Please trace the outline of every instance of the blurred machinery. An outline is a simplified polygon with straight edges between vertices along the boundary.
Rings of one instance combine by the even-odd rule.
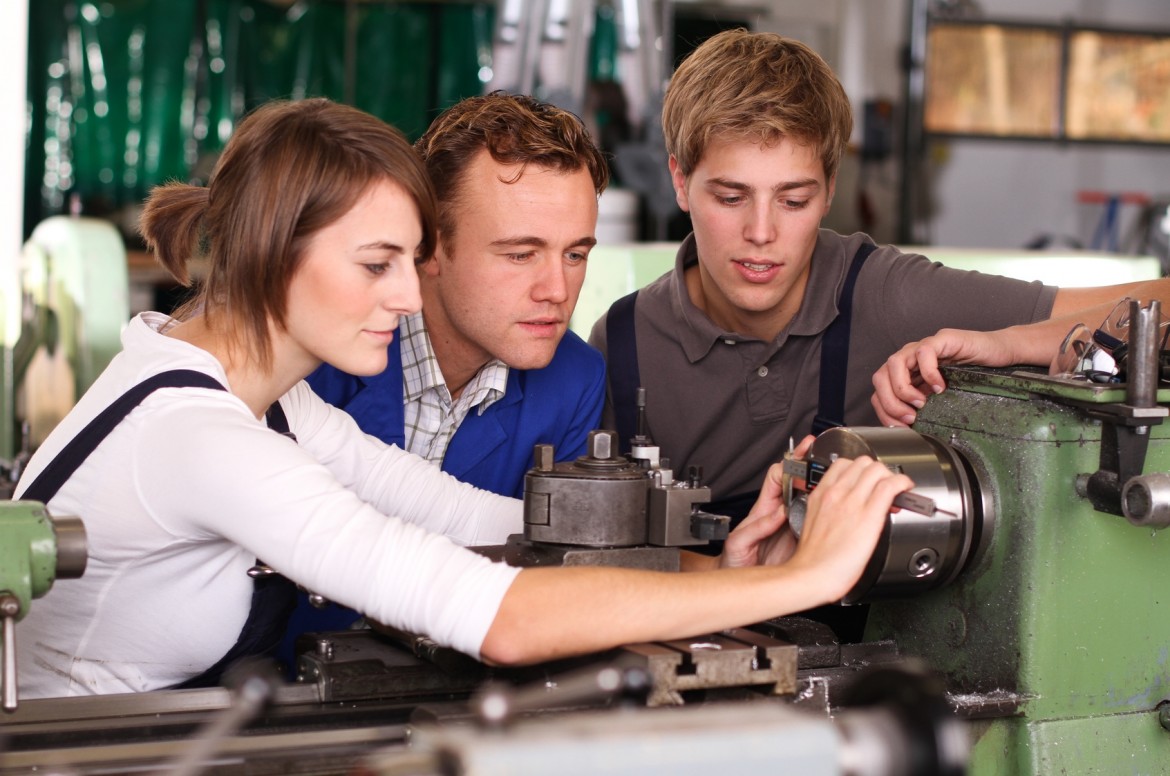
[[[120,335],[129,317],[127,260],[122,239],[113,225],[101,219],[59,216],[47,219],[34,230],[15,266],[0,265],[0,342],[4,343],[0,365],[0,495],[9,498],[29,453],[62,418],[121,348]]]
[[[663,51],[662,35],[669,37],[672,2],[668,0],[617,0],[611,3],[599,3],[595,0],[500,0],[497,5],[496,29],[492,54],[492,73],[486,90],[501,89],[512,93],[531,94],[582,116],[587,114],[590,73],[590,46],[594,31],[594,21],[599,5],[610,11],[617,36],[618,67],[624,70],[623,88],[635,110],[650,102],[646,115],[654,118],[666,79],[668,54]]]
[[[1170,759],[1170,605],[1159,585],[1170,555],[1170,430],[1165,425],[1170,389],[1160,388],[1159,310],[1134,305],[1122,383],[1101,383],[1031,371],[949,369],[948,390],[930,401],[913,429],[851,428],[826,431],[803,460],[786,461],[793,516],[834,457],[866,453],[907,472],[919,485],[893,509],[878,550],[847,602],[870,604],[865,640],[843,644],[828,627],[801,617],[782,618],[693,639],[632,645],[600,655],[519,669],[492,669],[420,637],[384,629],[315,634],[301,641],[298,682],[259,689],[172,691],[133,696],[31,700],[5,718],[0,741],[0,774],[67,766],[72,773],[118,773],[165,766],[228,773],[268,772],[413,774],[798,772],[804,774],[1163,774]],[[662,502],[685,543],[702,539],[704,490],[686,477],[660,496],[651,453],[631,464],[640,474],[582,486],[584,472],[543,463],[538,449],[527,533],[518,543],[554,545],[536,562],[567,562],[576,550],[604,554],[608,540],[581,542],[575,508],[561,509],[561,497],[594,492],[600,513],[627,509],[641,521],[627,547],[655,546],[641,531]],[[608,435],[594,438],[583,469],[626,471],[607,451]],[[542,538],[539,530],[565,522],[566,533]]]
[[[87,561],[87,548],[84,527],[77,517],[51,518],[42,504],[29,501],[0,502],[0,535],[5,539],[0,546],[0,621],[2,625],[2,674],[0,678],[3,712],[16,711],[19,698],[16,670],[15,625],[29,613],[32,600],[46,594],[57,578],[78,578],[83,574]]]
[[[661,130],[661,106],[665,87],[672,64],[674,0],[615,0],[609,4],[591,0],[499,0],[492,52],[492,76],[485,89],[535,95],[584,118],[602,149],[611,154],[621,191],[638,193],[653,219],[657,239],[665,239],[667,222],[677,211]],[[614,73],[590,73],[591,50],[607,35],[595,35],[594,21],[600,9],[613,26]],[[631,198],[610,194],[611,207],[630,207]]]

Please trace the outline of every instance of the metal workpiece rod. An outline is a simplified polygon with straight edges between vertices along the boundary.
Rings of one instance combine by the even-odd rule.
[[[0,598],[0,617],[3,623],[2,634],[3,641],[2,646],[2,676],[3,702],[2,707],[5,712],[12,712],[16,710],[18,703],[18,695],[16,667],[15,623],[20,611],[20,601],[16,596],[9,594],[2,594]]]
[[[621,694],[647,691],[651,682],[649,673],[639,666],[606,665],[600,668],[591,668],[557,679],[554,685],[540,683],[518,688],[512,688],[497,684],[489,685],[471,703],[481,723],[491,727],[507,724],[519,714],[559,707],[568,707],[605,700]]]
[[[1159,344],[1158,340],[1161,318],[1159,300],[1151,300],[1148,307],[1143,308],[1137,300],[1131,300],[1128,351],[1127,388],[1126,398],[1127,404],[1133,407],[1147,408],[1156,406],[1156,396],[1159,373]]]
[[[273,699],[278,681],[273,672],[260,668],[258,662],[254,669],[242,663],[234,669],[240,673],[231,679],[225,674],[225,683],[233,680],[237,684],[230,706],[220,712],[198,731],[184,752],[176,759],[157,772],[157,776],[196,776],[208,769],[210,761],[218,754],[224,743],[257,717]]]

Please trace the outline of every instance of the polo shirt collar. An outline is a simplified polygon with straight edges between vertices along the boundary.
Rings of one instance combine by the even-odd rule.
[[[845,253],[845,246],[852,241],[836,239],[825,239],[825,230],[820,230],[811,261],[809,278],[800,308],[787,329],[787,335],[810,336],[821,334],[838,315],[838,302],[844,281],[848,258]]]
[[[815,246],[810,268],[809,279],[800,308],[788,327],[782,331],[773,344],[776,349],[791,335],[809,336],[822,333],[837,315],[837,300],[844,277],[845,258],[842,248],[833,246],[841,241],[824,240],[822,229]],[[689,361],[694,363],[706,356],[717,342],[727,339],[736,342],[758,341],[744,335],[727,331],[718,326],[690,300],[684,276],[686,269],[698,263],[695,239],[692,232],[684,239],[677,252],[675,266],[669,282],[671,302],[675,318],[685,324],[677,334]]]
[[[674,319],[684,322],[677,335],[689,362],[695,363],[707,355],[717,340],[730,337],[739,340],[743,339],[742,335],[728,333],[717,327],[706,314],[696,306],[690,298],[685,281],[685,269],[698,263],[697,251],[693,232],[683,240],[676,254],[676,263],[669,281],[670,299]]]

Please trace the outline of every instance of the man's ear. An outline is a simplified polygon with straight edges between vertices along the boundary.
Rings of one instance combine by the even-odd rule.
[[[686,187],[686,177],[682,172],[676,157],[672,154],[668,160],[668,164],[672,182],[676,197],[676,201],[681,209],[686,213],[690,210]]]
[[[437,243],[434,254],[422,263],[416,266],[421,277],[438,277],[441,273],[441,265],[445,262],[449,260],[446,251],[445,245],[441,236]]]
[[[826,202],[822,216],[823,217],[828,214],[835,194],[835,189],[837,177],[836,172],[827,182],[827,193]]]

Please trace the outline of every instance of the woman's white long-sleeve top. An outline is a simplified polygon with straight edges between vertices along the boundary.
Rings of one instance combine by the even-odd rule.
[[[425,460],[363,434],[349,416],[319,400],[302,381],[280,400],[296,442],[271,431],[231,392],[199,388],[160,388],[129,414],[49,502],[50,514],[80,516],[87,531],[89,560],[82,578],[59,580],[16,627],[21,695],[35,697],[141,691],[167,687],[205,671],[232,647],[248,614],[253,584],[246,571],[260,559],[296,583],[390,625],[419,633],[475,656],[518,569],[491,562],[460,545],[498,544],[522,529],[522,504],[460,483]],[[181,368],[202,371],[230,388],[219,362],[200,348],[158,333],[171,319],[147,312],[131,321],[123,336],[123,350],[35,454],[18,487],[18,495],[80,429],[130,387],[159,372]]]

